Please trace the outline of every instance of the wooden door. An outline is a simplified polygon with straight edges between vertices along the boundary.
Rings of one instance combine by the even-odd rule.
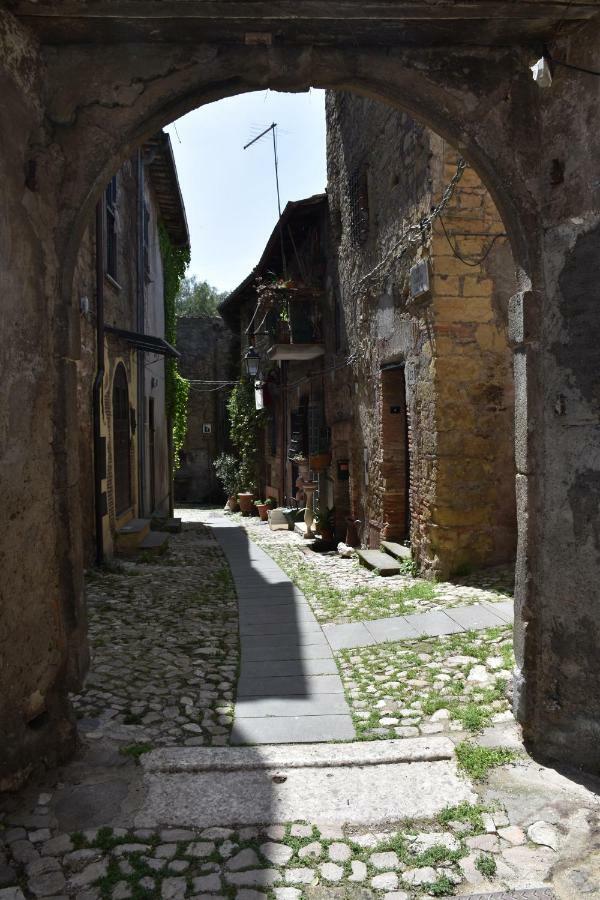
[[[131,507],[131,471],[130,448],[130,418],[127,375],[123,364],[118,364],[115,374],[113,385],[113,449],[116,516],[120,515]]]

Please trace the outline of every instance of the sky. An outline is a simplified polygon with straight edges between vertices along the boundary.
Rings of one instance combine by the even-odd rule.
[[[270,133],[247,150],[243,146],[273,122],[277,123],[279,174],[282,211],[288,200],[300,199],[324,191],[326,181],[324,90],[312,90],[308,93],[294,94],[266,91],[244,94],[206,105],[181,118],[167,127],[172,143],[191,236],[191,262],[187,273],[207,281],[221,291],[231,291],[249,274],[258,261],[278,217],[272,142]]]

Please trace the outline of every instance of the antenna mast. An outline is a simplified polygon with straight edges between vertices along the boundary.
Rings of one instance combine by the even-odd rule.
[[[278,220],[280,239],[282,266],[284,280],[287,279],[287,270],[284,246],[283,228],[281,218],[282,213],[281,209],[280,190],[278,172],[278,159],[276,133],[277,123],[274,122],[242,148],[246,150],[270,132],[272,133],[273,150],[278,212]]]

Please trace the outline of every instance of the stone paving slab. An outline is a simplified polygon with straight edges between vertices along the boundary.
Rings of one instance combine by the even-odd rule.
[[[305,674],[274,677],[265,676],[259,677],[251,677],[241,676],[238,683],[237,696],[238,700],[254,696],[268,696],[271,691],[274,696],[285,697],[296,695],[313,696],[317,694],[328,694],[343,693],[343,688],[337,673],[309,676]]]
[[[541,888],[539,889],[531,889],[511,891],[512,890],[489,893],[483,893],[462,895],[462,900],[557,900],[555,893],[549,888]]]
[[[403,617],[392,617],[369,621],[364,622],[367,629],[373,636],[377,642],[385,642],[417,637],[419,634],[418,630]]]
[[[144,800],[135,818],[135,827],[144,828],[166,825],[189,827],[208,827],[218,822],[222,825],[253,825],[266,822],[319,821],[334,824],[365,824],[393,822],[401,818],[432,818],[448,807],[465,802],[476,803],[476,795],[467,781],[459,775],[453,761],[441,760],[406,764],[352,765],[295,768],[247,769],[236,771],[209,771],[192,773],[146,772],[144,776]],[[248,748],[248,752],[260,754],[260,750]]]
[[[180,773],[258,769],[305,768],[378,765],[383,764],[452,760],[454,753],[454,744],[447,736],[432,736],[375,742],[343,743],[328,746],[318,743],[295,746],[263,746],[258,750],[242,747],[230,748],[225,755],[221,748],[203,747],[172,747],[153,750],[142,756],[141,764],[145,773],[165,772]]]
[[[330,646],[335,651],[356,647],[369,646],[378,642],[376,638],[367,630],[366,623],[359,622],[336,625],[327,625],[323,627],[323,631],[326,636]]]
[[[495,604],[475,604],[468,606],[450,608],[446,611],[430,611],[425,613],[381,618],[359,622],[323,626],[323,630],[331,647],[335,651],[364,647],[386,642],[417,638],[423,636],[439,636],[509,624],[513,619],[513,605],[512,600]]]
[[[321,627],[316,623],[314,623],[309,620],[298,620],[294,618],[287,621],[275,622],[249,623],[240,623],[240,633],[242,636],[277,635],[287,636],[292,635],[308,636],[317,634],[322,635]]]
[[[351,715],[332,715],[305,715],[293,717],[249,718],[244,719],[236,718],[233,727],[230,741],[232,745],[287,743],[306,743],[351,740],[356,736]]]
[[[329,643],[303,595],[270,557],[255,548],[242,528],[221,529],[215,526],[214,530],[231,565],[238,598],[240,633],[241,664],[234,723],[230,740],[232,745],[347,740],[355,738],[353,722]],[[319,667],[314,660],[324,659],[329,667]],[[289,668],[273,667],[275,662],[283,663]]]
[[[293,648],[286,646],[244,648],[242,654],[242,665],[246,662],[270,661],[301,660],[332,659],[329,644],[325,647],[320,645],[304,645],[296,643]]]
[[[265,660],[252,662],[247,660],[243,660],[240,672],[240,680],[246,678],[299,676],[308,677],[323,675],[338,675],[338,669],[334,660],[330,656],[325,658],[293,660]]]
[[[236,703],[236,722],[249,718],[277,717],[282,718],[288,717],[311,716],[343,715],[348,709],[343,690],[333,693],[298,696],[266,696],[238,699]],[[271,679],[272,684],[277,685],[276,679]]]
[[[504,619],[495,614],[490,607],[486,607],[481,605],[473,605],[465,607],[455,607],[448,610],[447,615],[454,621],[466,629],[478,629],[496,626],[502,626],[506,624]]]

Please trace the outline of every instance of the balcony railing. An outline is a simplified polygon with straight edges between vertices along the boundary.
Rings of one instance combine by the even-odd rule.
[[[267,317],[266,326],[272,337],[272,344],[268,351],[268,357],[273,360],[309,360],[324,354],[322,326],[322,293],[305,289],[288,289],[281,298],[278,304],[272,308]]]

